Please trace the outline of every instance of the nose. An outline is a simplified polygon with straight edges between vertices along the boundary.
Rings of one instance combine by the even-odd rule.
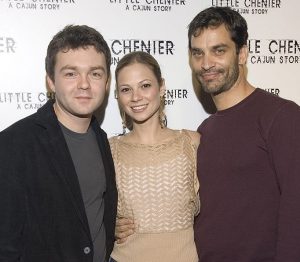
[[[211,56],[207,54],[205,55],[204,55],[202,59],[202,63],[201,67],[205,70],[209,70],[210,68],[214,67],[215,64]]]
[[[86,89],[90,88],[90,82],[88,77],[89,76],[85,74],[81,74],[80,78],[80,82],[79,83],[78,88],[86,90]]]
[[[142,96],[141,96],[139,88],[137,88],[137,89],[132,91],[132,101],[138,101],[142,99]]]

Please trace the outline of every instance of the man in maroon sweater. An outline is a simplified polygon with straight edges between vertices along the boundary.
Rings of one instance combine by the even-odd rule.
[[[246,21],[240,14],[227,7],[211,7],[200,12],[190,23],[188,32],[191,67],[200,84],[202,90],[210,94],[218,111],[202,123],[198,130],[201,134],[201,144],[198,151],[198,175],[200,182],[201,211],[195,222],[195,236],[200,262],[300,262],[300,107],[293,102],[279,98],[249,84],[245,76],[245,66],[248,54],[247,41],[248,37]]]

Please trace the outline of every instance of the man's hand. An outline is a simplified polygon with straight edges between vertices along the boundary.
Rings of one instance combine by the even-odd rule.
[[[117,218],[116,222],[115,235],[118,244],[124,243],[127,239],[127,237],[133,234],[134,232],[134,228],[135,228],[133,220],[128,218]]]

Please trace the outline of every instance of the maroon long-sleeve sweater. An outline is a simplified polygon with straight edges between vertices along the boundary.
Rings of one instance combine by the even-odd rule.
[[[210,117],[201,124],[198,130],[202,135],[201,142],[198,152],[198,175],[200,182],[200,189],[201,211],[195,222],[195,239],[199,256],[201,262],[300,262],[300,107],[294,103],[275,96],[257,88],[252,94],[238,104],[228,109],[218,112]]]

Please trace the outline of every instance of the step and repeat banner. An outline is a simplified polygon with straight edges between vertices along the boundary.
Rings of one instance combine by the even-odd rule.
[[[112,95],[115,87],[114,74],[114,69],[120,58],[131,51],[140,50],[146,51],[153,55],[159,62],[166,82],[167,90],[165,95],[166,101],[166,111],[169,127],[178,129],[185,128],[195,130],[198,126],[211,112],[210,102],[203,99],[197,90],[197,84],[193,79],[188,60],[188,49],[187,28],[189,23],[198,12],[209,6],[230,6],[239,12],[246,18],[249,28],[249,40],[248,79],[255,86],[266,90],[274,94],[294,101],[300,105],[300,21],[299,17],[300,5],[300,0],[0,0],[0,74],[1,78],[0,93],[0,131],[22,118],[33,113],[46,102],[50,95],[46,90],[44,62],[47,46],[52,37],[67,24],[85,24],[93,27],[102,33],[109,45],[112,53],[112,77],[110,93],[104,113],[101,118],[102,126],[110,136],[123,132],[117,102]]]

